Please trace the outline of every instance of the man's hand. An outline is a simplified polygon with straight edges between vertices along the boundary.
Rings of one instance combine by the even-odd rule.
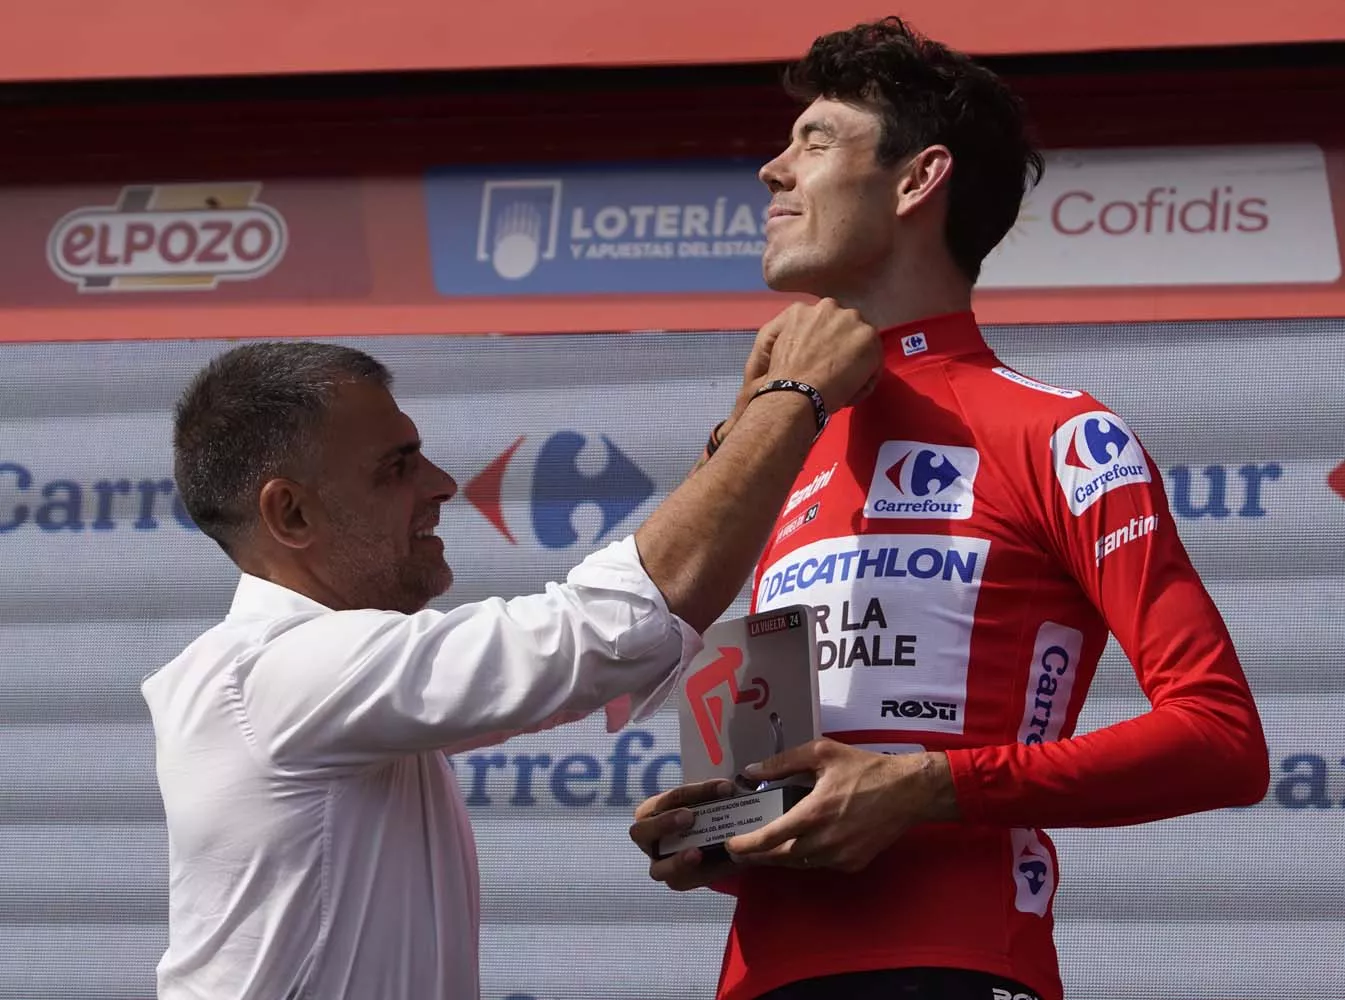
[[[770,347],[767,379],[794,379],[808,383],[820,392],[831,414],[851,404],[862,389],[879,371],[882,361],[882,344],[875,328],[865,322],[856,310],[843,308],[831,299],[823,299],[813,305],[793,304],[776,319],[782,326]]]
[[[817,358],[798,357],[801,347],[815,349],[811,353],[820,353],[816,349],[829,342],[825,339],[844,326],[849,326],[862,338],[872,337],[877,349],[874,366],[881,362],[881,345],[874,330],[853,310],[843,309],[831,299],[824,299],[812,305],[792,304],[764,325],[758,332],[743,370],[743,380],[732,412],[720,429],[721,438],[728,433],[752,398],[754,392],[769,378],[794,378],[812,384],[821,391],[830,412],[859,401],[872,391],[881,370],[872,367],[863,383],[839,402],[818,382],[825,380],[814,369],[807,375],[801,373],[805,365],[813,365]],[[788,356],[773,364],[777,343],[787,330],[783,354]],[[793,343],[800,338],[811,338],[800,344]],[[834,356],[822,360],[834,360]]]
[[[923,822],[956,820],[958,814],[947,757],[941,753],[880,754],[861,750],[823,738],[779,754],[745,771],[752,778],[770,781],[808,772],[816,776],[814,789],[782,817],[753,832],[731,838],[726,845],[734,861],[743,864],[768,864],[858,872],[911,827]]]
[[[651,859],[655,859],[657,843],[663,836],[684,831],[692,827],[694,816],[687,806],[728,796],[733,790],[732,782],[718,779],[680,786],[645,800],[635,811],[635,821],[630,828],[630,837]],[[737,867],[729,861],[712,864],[703,863],[701,852],[695,848],[688,848],[671,857],[650,862],[650,877],[680,891],[709,885],[735,873]]]

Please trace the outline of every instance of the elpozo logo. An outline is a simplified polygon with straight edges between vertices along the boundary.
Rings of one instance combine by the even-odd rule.
[[[77,285],[80,292],[175,291],[211,290],[222,281],[252,281],[273,269],[287,252],[288,234],[284,218],[273,208],[258,201],[262,186],[261,182],[224,182],[124,187],[115,205],[77,208],[58,221],[48,237],[47,256],[50,267],[61,278]]]

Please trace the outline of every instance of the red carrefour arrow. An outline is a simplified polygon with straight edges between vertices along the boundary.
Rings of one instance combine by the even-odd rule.
[[[1070,439],[1065,460],[1065,464],[1072,467],[1085,470],[1089,468],[1081,459],[1078,452],[1076,440],[1076,435],[1072,435]]]
[[[503,517],[501,503],[503,479],[510,459],[526,437],[521,435],[517,440],[491,462],[466,485],[463,492],[467,500],[512,544],[517,544]]]
[[[904,464],[909,457],[909,452],[886,471],[886,476],[896,489],[899,494],[904,494],[901,484],[901,477]]]
[[[1345,462],[1344,462],[1327,475],[1327,485],[1343,499],[1345,499]]]

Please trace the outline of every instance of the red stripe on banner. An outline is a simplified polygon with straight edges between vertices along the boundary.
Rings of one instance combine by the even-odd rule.
[[[786,0],[766,8],[751,0],[685,0],[672,4],[631,3],[627,0],[513,0],[507,3],[445,3],[438,0],[330,0],[305,4],[236,0],[226,5],[185,4],[175,0],[45,0],[9,7],[0,39],[0,79],[16,81],[523,67],[700,64],[787,60],[800,54],[817,34],[873,19],[888,11],[861,0],[833,0],[826,4]],[[1134,0],[1129,3],[1081,3],[1076,0],[1021,0],[998,4],[975,0],[905,0],[899,12],[926,33],[975,54],[1020,54],[1312,42],[1345,39],[1339,0],[1299,0],[1273,8],[1247,0],[1227,0],[1219,4]]]

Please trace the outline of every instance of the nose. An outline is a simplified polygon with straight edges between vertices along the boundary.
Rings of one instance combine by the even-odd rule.
[[[789,170],[788,155],[788,149],[762,166],[758,172],[758,177],[772,194],[792,188],[792,175]]]
[[[430,488],[432,492],[431,497],[435,502],[441,504],[449,501],[457,494],[459,487],[455,479],[440,467],[431,462],[427,462],[431,476]]]

